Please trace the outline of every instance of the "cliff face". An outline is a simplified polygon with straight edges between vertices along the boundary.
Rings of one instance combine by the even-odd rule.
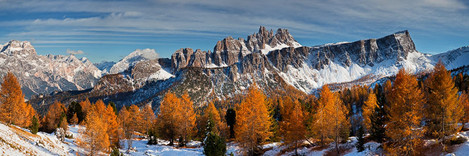
[[[402,31],[382,38],[376,39],[372,39],[356,41],[351,43],[330,44],[314,47],[312,49],[314,55],[318,56],[316,62],[313,62],[316,69],[322,69],[326,63],[331,61],[333,59],[337,59],[342,65],[346,66],[350,66],[354,62],[361,66],[369,65],[370,66],[374,66],[374,64],[379,63],[386,60],[392,60],[396,62],[406,60],[409,53],[416,52],[415,46],[410,36],[408,31]]]

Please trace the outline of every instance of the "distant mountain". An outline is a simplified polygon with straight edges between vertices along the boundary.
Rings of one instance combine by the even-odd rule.
[[[94,63],[95,66],[100,70],[101,70],[102,74],[108,74],[113,65],[114,65],[117,63],[113,61],[104,61],[99,63]]]
[[[110,74],[114,74],[126,72],[132,67],[139,62],[143,61],[156,59],[158,58],[158,54],[152,49],[145,49],[143,50],[137,49],[112,66],[109,71]]]
[[[101,71],[97,68],[86,58],[79,59],[72,55],[67,56],[59,55],[49,55],[43,56],[37,54],[33,46],[28,41],[18,41],[14,40],[0,46],[0,80],[9,71],[13,72],[18,78],[26,98],[30,98],[32,95],[43,94],[48,94],[55,91],[81,90],[91,88],[93,87],[101,76]]]
[[[109,69],[109,74],[102,77],[92,89],[79,92],[65,92],[30,100],[38,107],[44,109],[56,99],[64,102],[79,101],[87,97],[93,100],[101,99],[116,102],[119,106],[133,104],[145,104],[150,103],[156,107],[167,90],[180,94],[188,92],[197,105],[202,105],[212,98],[229,98],[236,94],[241,93],[252,84],[255,83],[263,89],[265,93],[269,95],[292,86],[298,90],[308,94],[313,93],[320,87],[326,84],[332,84],[336,87],[346,87],[356,84],[370,84],[382,78],[394,75],[403,67],[414,73],[430,71],[437,61],[441,60],[451,69],[469,64],[469,47],[464,47],[437,55],[424,54],[417,51],[408,31],[402,31],[380,38],[330,44],[309,47],[300,45],[290,34],[287,29],[278,29],[275,33],[261,26],[258,32],[249,36],[245,39],[228,37],[218,42],[212,51],[194,50],[190,48],[178,49],[170,58],[158,58],[154,51],[148,49],[135,51],[111,67],[101,69]]]

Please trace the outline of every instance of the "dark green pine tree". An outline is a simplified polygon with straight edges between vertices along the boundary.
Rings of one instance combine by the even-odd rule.
[[[271,137],[270,136],[270,140],[274,142],[278,142],[281,140],[280,127],[279,122],[283,121],[282,120],[282,118],[280,104],[279,105],[280,101],[278,100],[276,100],[276,103],[274,107],[269,110],[270,111],[270,115],[272,118],[271,132],[273,133]]]
[[[113,109],[116,115],[118,115],[118,111],[115,103],[111,101],[109,102],[109,106],[110,104]]]
[[[33,116],[32,120],[32,124],[30,128],[32,134],[37,134],[37,133],[39,129],[39,123],[37,118],[35,117],[37,116]]]
[[[234,109],[233,108],[229,108],[226,113],[225,118],[227,122],[227,124],[230,128],[230,138],[234,138],[235,137],[234,126],[236,123],[236,113]]]
[[[360,125],[357,133],[358,141],[356,147],[358,152],[360,152],[364,151],[364,146],[365,142],[364,135],[364,129],[362,125],[361,126]]]
[[[121,154],[118,148],[113,148],[112,152],[111,152],[110,156],[123,156],[122,152]]]
[[[216,156],[225,155],[226,151],[226,146],[225,139],[221,137],[215,133],[211,132],[210,131],[204,141],[204,151],[203,153],[208,156]]]
[[[67,119],[67,122],[70,123],[71,123],[71,120],[76,112],[77,115],[78,121],[78,123],[80,123],[85,119],[85,115],[80,104],[77,102],[70,102],[72,103],[68,106],[68,110],[66,115]]]
[[[377,84],[375,87],[375,91],[377,98],[377,102],[378,106],[375,110],[371,117],[371,121],[372,125],[370,130],[369,130],[372,141],[373,140],[380,143],[384,141],[385,137],[385,124],[387,119],[386,117],[386,113],[384,108],[386,104],[386,98],[384,93],[383,88],[381,85]]]

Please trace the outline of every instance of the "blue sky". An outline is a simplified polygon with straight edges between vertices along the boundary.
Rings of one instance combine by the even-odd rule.
[[[111,61],[117,61],[136,49],[150,48],[154,49],[163,57],[169,57],[175,50],[186,47],[205,50],[212,50],[217,41],[229,36],[246,38],[247,35],[257,32],[260,25],[265,26],[269,29],[287,28],[299,43],[306,46],[310,46],[343,41],[352,41],[369,38],[378,38],[402,30],[409,30],[418,50],[422,52],[434,54],[469,45],[469,2],[465,0],[351,0],[344,1],[340,0],[269,0],[245,1],[203,0],[191,1],[169,0],[156,1],[152,0],[115,0],[111,1],[95,0],[88,1],[68,0],[30,0],[26,1],[18,0],[0,0],[0,44],[4,44],[10,40],[26,40],[31,42],[39,54],[58,54],[77,53],[77,57],[88,57],[92,62]]]

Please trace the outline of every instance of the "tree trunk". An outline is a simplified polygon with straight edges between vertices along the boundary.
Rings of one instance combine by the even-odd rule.
[[[296,140],[295,142],[295,155],[298,156],[298,151],[297,153],[298,145],[298,144]]]

